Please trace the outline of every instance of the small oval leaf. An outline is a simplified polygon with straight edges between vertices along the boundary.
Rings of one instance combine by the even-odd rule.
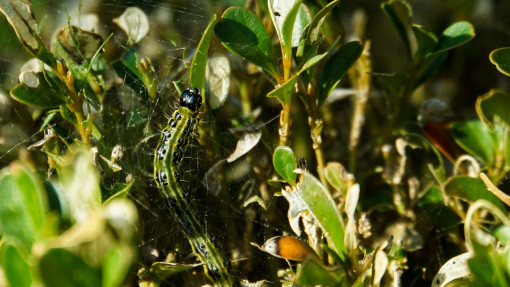
[[[435,54],[450,50],[466,43],[473,39],[475,35],[474,28],[470,23],[465,21],[461,21],[453,24],[444,30],[441,36],[439,37],[437,45],[434,47],[433,54]]]
[[[286,146],[280,146],[274,151],[273,158],[273,164],[278,174],[286,181],[291,184],[295,184],[297,175],[293,172],[297,167],[297,163],[293,152],[291,148]]]

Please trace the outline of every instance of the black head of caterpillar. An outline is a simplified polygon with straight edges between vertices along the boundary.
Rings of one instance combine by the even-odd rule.
[[[200,95],[200,91],[198,88],[192,89],[193,88],[189,88],[183,92],[180,97],[180,106],[185,107],[192,111],[193,112],[198,112],[202,104],[202,96]]]

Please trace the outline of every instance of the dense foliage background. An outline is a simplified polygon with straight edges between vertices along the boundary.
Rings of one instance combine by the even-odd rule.
[[[153,156],[160,134],[177,103],[179,94],[188,87],[201,88],[205,104],[197,138],[184,156],[184,186],[206,222],[207,230],[232,265],[231,276],[244,286],[313,285],[338,286],[441,286],[451,285],[502,286],[510,285],[508,195],[510,163],[509,114],[510,53],[504,47],[510,44],[509,2],[492,0],[418,1],[275,1],[31,1],[0,1],[0,83],[0,286],[197,286],[210,283],[182,233],[166,207],[153,179]],[[285,249],[300,250],[300,254],[284,254]]]

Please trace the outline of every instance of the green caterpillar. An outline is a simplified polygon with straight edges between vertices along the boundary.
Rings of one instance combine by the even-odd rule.
[[[214,286],[233,286],[233,280],[229,273],[230,262],[224,258],[205,231],[203,219],[197,212],[189,193],[183,189],[180,183],[183,172],[180,167],[184,153],[193,135],[196,131],[199,120],[199,111],[202,104],[202,99],[199,89],[187,89],[180,95],[179,107],[173,114],[162,133],[157,147],[155,151],[154,164],[154,178],[158,187],[164,198],[165,202],[173,216],[180,226],[191,246],[195,255],[204,263],[204,270],[208,278],[213,282]]]

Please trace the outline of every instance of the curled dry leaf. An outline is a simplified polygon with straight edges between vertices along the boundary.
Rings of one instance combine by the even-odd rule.
[[[103,41],[102,37],[98,34],[84,30],[78,27],[74,26],[66,26],[59,31],[56,37],[57,40],[65,51],[77,64],[81,64],[83,60],[91,60],[94,55],[97,51],[101,45]]]
[[[81,15],[78,17],[71,17],[71,25],[78,27],[84,30],[96,33],[98,33],[99,29],[99,17],[95,14],[83,14],[85,15]]]
[[[247,279],[244,279],[240,281],[241,287],[257,287],[266,286],[266,280],[262,280],[254,282],[253,283],[248,281]]]
[[[442,287],[455,280],[469,277],[471,274],[467,261],[472,257],[472,252],[467,252],[452,258],[445,263],[440,269],[434,278],[432,285],[434,287]]]
[[[39,83],[39,78],[37,74],[33,72],[21,72],[19,76],[19,82],[30,88],[35,88],[39,87],[40,81]]]
[[[355,179],[353,175],[347,172],[343,166],[343,165],[337,162],[329,162],[325,168],[325,175],[328,182],[330,184],[337,190],[341,192],[345,196],[349,188],[355,183]]]
[[[22,67],[20,68],[19,81],[26,86],[30,88],[35,88],[39,87],[40,81],[39,83],[39,78],[38,74],[43,71],[43,65],[46,72],[51,70],[49,66],[42,63],[38,58],[33,58],[28,61],[24,63]]]
[[[37,36],[37,25],[32,10],[32,5],[30,1],[26,0],[4,0],[0,2],[0,10],[4,13],[12,27],[13,27],[20,41],[29,49],[36,54],[40,47],[40,41]]]
[[[261,198],[257,195],[255,195],[251,197],[243,202],[242,206],[245,207],[246,207],[252,203],[256,203],[260,206],[265,210],[267,210],[267,207],[265,203],[262,198]]]
[[[43,71],[43,64],[40,60],[36,58],[33,58],[24,63],[20,69],[20,72],[28,72],[39,73]],[[48,65],[44,64],[44,68],[46,71],[50,71],[51,69]]]
[[[221,189],[222,182],[222,178],[220,175],[221,171],[222,173],[223,166],[225,163],[225,159],[221,159],[212,166],[206,173],[202,181],[202,185],[207,188],[209,192],[210,192],[216,196],[218,195]]]
[[[261,130],[256,130],[258,131],[243,134],[237,143],[235,151],[227,158],[227,162],[232,162],[239,158],[245,154],[249,151],[260,141],[261,135],[262,135]]]
[[[374,276],[373,280],[374,286],[379,286],[380,283],[383,276],[386,272],[386,269],[388,265],[388,257],[386,253],[383,248],[381,248],[376,252],[374,260]]]
[[[354,214],[356,209],[359,198],[360,193],[360,189],[359,184],[354,184],[354,185],[350,187],[347,193],[345,207],[345,211],[349,219],[355,220]]]
[[[209,59],[207,65],[206,75],[209,92],[209,97],[208,99],[209,105],[212,109],[216,109],[220,107],[226,99],[228,95],[230,84],[230,75],[231,71],[229,61],[227,57],[223,56],[216,56]]]
[[[355,184],[349,188],[346,198],[345,207],[345,212],[347,215],[348,219],[346,227],[345,232],[344,242],[348,252],[354,250],[358,247],[358,243],[356,231],[356,219],[354,215],[357,205],[359,197],[360,191],[359,184]]]
[[[124,13],[119,17],[114,19],[113,22],[117,24],[127,35],[130,43],[137,43],[141,41],[148,33],[149,29],[149,24],[148,19],[145,13],[140,9],[136,7],[131,7],[126,9]]]

